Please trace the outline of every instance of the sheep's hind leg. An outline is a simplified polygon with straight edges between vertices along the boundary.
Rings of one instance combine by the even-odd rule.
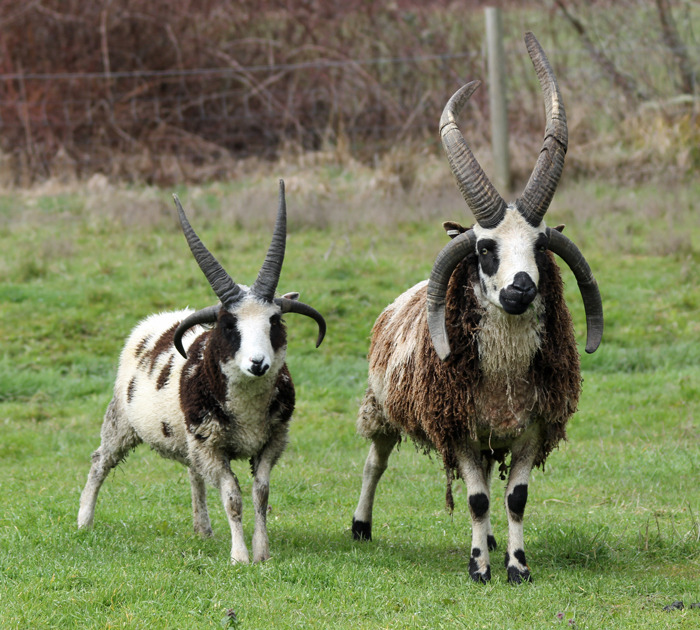
[[[472,536],[469,569],[470,576],[475,582],[484,583],[490,581],[491,576],[489,550],[495,547],[495,540],[493,536],[490,520],[490,487],[489,480],[486,475],[491,472],[491,467],[482,460],[478,445],[474,444],[458,451],[456,453],[460,473],[467,487],[468,499],[472,525]]]
[[[372,540],[372,512],[376,488],[383,474],[387,467],[390,454],[398,440],[398,436],[394,434],[379,434],[374,436],[370,450],[363,469],[363,479],[361,492],[357,507],[354,513],[352,523],[352,535],[355,540]]]
[[[101,431],[101,443],[97,450],[93,451],[91,468],[89,472],[87,482],[81,494],[78,518],[78,528],[92,527],[97,497],[101,486],[111,470],[125,458],[129,451],[139,444],[141,440],[130,425],[119,413],[114,398],[107,408]]]
[[[213,535],[212,529],[207,507],[206,496],[206,488],[204,479],[196,472],[192,468],[188,468],[191,487],[194,532],[206,537]]]
[[[528,496],[528,484],[530,474],[540,440],[539,431],[536,427],[522,435],[512,448],[511,468],[505,492],[505,503],[508,522],[508,546],[505,556],[505,563],[509,582],[515,584],[531,581],[531,574],[525,558],[523,539],[523,524],[524,512]]]

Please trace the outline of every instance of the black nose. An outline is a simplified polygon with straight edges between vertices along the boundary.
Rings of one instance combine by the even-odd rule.
[[[501,304],[507,313],[518,315],[524,312],[534,299],[537,294],[537,287],[529,275],[524,272],[518,272],[515,276],[512,284],[501,291],[499,296]]]
[[[265,374],[269,368],[269,365],[263,362],[263,359],[251,359],[251,366],[249,371],[255,376],[261,376]]]

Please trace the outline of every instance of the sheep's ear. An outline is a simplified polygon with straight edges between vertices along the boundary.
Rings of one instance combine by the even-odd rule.
[[[565,224],[560,224],[553,228],[554,229],[561,233],[562,233],[565,227]]]
[[[300,293],[298,292],[290,292],[285,294],[282,297],[290,300],[296,300],[300,297]]]
[[[443,227],[450,238],[454,238],[469,229],[456,222],[451,221],[447,221],[443,223]]]

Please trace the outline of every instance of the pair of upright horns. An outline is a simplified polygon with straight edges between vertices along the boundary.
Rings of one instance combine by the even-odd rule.
[[[515,201],[515,207],[530,225],[536,227],[540,225],[556,190],[562,173],[568,142],[568,132],[565,112],[555,75],[543,50],[534,35],[528,31],[525,36],[525,42],[543,92],[546,116],[545,136],[538,160],[521,197]],[[485,229],[496,228],[503,219],[508,206],[487,177],[472,153],[456,123],[457,117],[472,94],[480,85],[480,81],[474,81],[459,89],[446,104],[440,122],[440,136],[452,171],[462,194],[479,225]],[[475,250],[476,237],[472,229],[451,240],[438,256],[432,270],[428,286],[428,324],[434,347],[439,357],[444,360],[451,353],[445,323],[445,298],[450,277],[459,262]],[[598,287],[587,262],[575,244],[557,230],[546,228],[549,249],[560,256],[573,271],[583,298],[587,322],[586,352],[591,353],[597,349],[602,339],[603,327],[602,303]]]
[[[190,328],[196,325],[216,322],[221,308],[230,309],[246,295],[246,291],[235,282],[218,261],[204,245],[189,223],[178,197],[173,195],[182,229],[192,253],[201,270],[219,299],[220,303],[195,312],[184,320],[175,331],[174,344],[182,356],[187,358],[182,342],[183,335]],[[274,298],[280,276],[284,259],[286,243],[286,207],[284,183],[281,179],[279,185],[279,206],[272,239],[262,266],[253,285],[248,291],[264,302],[277,304],[283,313],[296,313],[308,316],[316,321],[319,329],[316,346],[320,345],[326,333],[326,323],[320,313],[308,305],[287,297]]]

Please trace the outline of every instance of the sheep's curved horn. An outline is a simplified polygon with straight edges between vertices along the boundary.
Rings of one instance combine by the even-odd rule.
[[[203,309],[190,315],[181,322],[175,331],[173,342],[179,353],[187,360],[187,354],[182,344],[182,338],[186,331],[195,325],[207,323],[216,323],[218,314],[223,305],[217,304]]]
[[[284,181],[280,179],[279,184],[279,203],[278,212],[271,242],[265,260],[251,289],[253,293],[266,301],[272,301],[279,281],[285,253],[286,239],[286,207]]]
[[[274,299],[274,303],[280,307],[283,313],[295,313],[305,315],[315,320],[319,330],[316,342],[317,349],[325,337],[326,329],[326,323],[322,315],[312,307],[304,303],[284,297]]]
[[[547,210],[558,185],[563,169],[568,143],[568,134],[566,116],[555,75],[542,48],[533,34],[529,31],[525,36],[525,42],[543,92],[546,116],[545,136],[538,160],[521,197],[516,203],[520,212],[529,223],[536,227],[540,224]]]
[[[431,272],[427,288],[427,322],[433,345],[437,354],[441,360],[445,360],[451,352],[446,328],[445,315],[445,305],[448,282],[456,266],[469,254],[475,252],[476,237],[475,232],[471,229],[458,235],[447,244],[437,257]]]
[[[480,81],[473,81],[462,87],[450,98],[443,111],[440,121],[440,133],[442,144],[458,186],[463,196],[479,225],[485,228],[492,228],[498,225],[505,215],[506,203],[487,177],[471,151],[456,123],[456,118],[472,94],[480,86]]]
[[[602,338],[604,325],[602,301],[597,283],[586,260],[578,248],[572,241],[555,229],[547,228],[546,232],[549,240],[548,248],[563,259],[571,269],[577,281],[582,297],[586,314],[587,332],[586,353],[593,353],[600,345]]]
[[[187,218],[177,195],[173,195],[177,209],[182,229],[192,253],[195,259],[221,303],[228,308],[242,296],[242,291],[216,259],[203,244],[191,226]]]

